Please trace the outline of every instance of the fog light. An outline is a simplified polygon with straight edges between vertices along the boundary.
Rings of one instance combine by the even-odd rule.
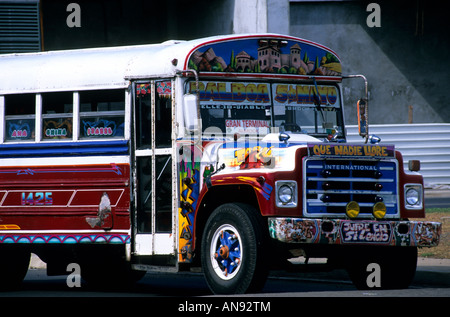
[[[355,218],[359,215],[360,209],[360,207],[358,203],[354,201],[352,201],[348,203],[346,207],[346,215],[350,218]]]
[[[373,212],[372,212],[374,217],[378,219],[383,219],[386,214],[387,210],[385,204],[382,202],[377,202],[373,207]]]

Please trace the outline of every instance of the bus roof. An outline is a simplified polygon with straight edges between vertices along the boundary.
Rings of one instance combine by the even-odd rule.
[[[250,35],[225,35],[186,41],[169,41],[158,44],[55,51],[32,53],[0,55],[0,95],[17,93],[53,91],[73,91],[93,89],[118,88],[127,87],[130,79],[138,79],[176,76],[177,72],[194,68],[201,76],[254,77],[298,77],[307,79],[313,76],[326,80],[341,81],[341,66],[339,58],[333,51],[319,44],[299,38],[275,34],[252,34]]]

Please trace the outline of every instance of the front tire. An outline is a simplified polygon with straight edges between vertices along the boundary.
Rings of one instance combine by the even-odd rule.
[[[267,236],[262,218],[254,208],[244,204],[230,203],[218,207],[212,214],[206,224],[202,240],[201,257],[203,269],[208,286],[214,294],[239,294],[260,291],[264,285],[268,274],[268,267],[264,254],[267,243]]]

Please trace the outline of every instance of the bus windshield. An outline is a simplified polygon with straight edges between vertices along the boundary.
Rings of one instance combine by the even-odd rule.
[[[332,135],[343,137],[343,130],[342,109],[337,86],[332,85],[246,82],[201,82],[199,84],[200,104],[203,132],[206,136],[214,134],[216,137],[223,134],[230,136],[237,134],[252,137],[263,137],[270,133],[288,132],[290,134],[306,134],[320,138]],[[192,94],[195,90],[195,83],[190,82],[189,89]]]

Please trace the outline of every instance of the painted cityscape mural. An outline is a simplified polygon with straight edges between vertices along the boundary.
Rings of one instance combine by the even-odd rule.
[[[342,70],[339,58],[334,53],[323,48],[306,42],[273,38],[264,39],[256,38],[254,39],[245,39],[238,41],[214,43],[201,47],[193,52],[190,57],[188,63],[188,68],[201,72],[255,73],[269,73],[299,75],[336,76],[341,76]]]

